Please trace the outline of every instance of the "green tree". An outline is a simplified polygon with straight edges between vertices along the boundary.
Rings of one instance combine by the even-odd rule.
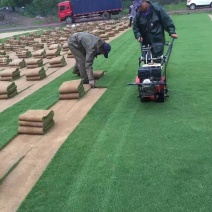
[[[15,4],[15,6],[19,7],[23,7],[27,5],[32,3],[34,1],[32,0],[13,0]]]
[[[26,4],[30,4],[34,1],[32,0],[0,0],[0,7],[7,6],[14,7],[14,6],[18,7],[22,7],[28,5]]]
[[[55,15],[57,11],[57,4],[62,1],[64,0],[42,0],[42,2],[41,4],[41,0],[34,0],[31,2],[33,3],[28,6],[29,11],[30,9],[31,11],[33,7],[33,11],[37,14],[41,15],[42,16]]]

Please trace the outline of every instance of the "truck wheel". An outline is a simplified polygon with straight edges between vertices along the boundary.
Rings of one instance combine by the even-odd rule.
[[[74,21],[72,17],[67,17],[66,20],[66,24],[70,24],[74,23]]]
[[[111,16],[112,15],[108,12],[104,12],[102,15],[103,19],[105,19],[105,20],[110,18]]]

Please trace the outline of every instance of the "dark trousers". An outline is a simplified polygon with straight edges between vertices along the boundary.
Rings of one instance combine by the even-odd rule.
[[[133,17],[130,17],[129,23],[129,27],[133,26],[132,25]]]

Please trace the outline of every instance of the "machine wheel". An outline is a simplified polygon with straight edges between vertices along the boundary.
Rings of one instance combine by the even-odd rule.
[[[66,20],[66,24],[70,24],[74,23],[74,21],[73,17],[67,17]]]
[[[103,19],[106,19],[104,20],[109,19],[110,19],[111,15],[109,12],[104,12],[102,15]]]
[[[149,97],[143,97],[142,94],[142,87],[140,86],[138,86],[139,97],[138,95],[139,99],[140,97],[141,102],[147,102],[151,101],[151,98]]]
[[[196,6],[195,4],[191,4],[190,7],[191,10],[193,10],[197,7]]]
[[[161,92],[156,94],[155,100],[158,102],[165,102],[166,98],[166,89],[162,89],[164,90],[161,90]]]

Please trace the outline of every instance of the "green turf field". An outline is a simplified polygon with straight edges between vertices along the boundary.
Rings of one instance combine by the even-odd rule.
[[[107,61],[100,56],[95,62],[95,68],[108,70],[101,83],[110,87],[95,105],[81,123],[68,138],[31,192],[21,206],[18,211],[69,211],[74,212],[107,211],[146,212],[211,211],[212,205],[211,201],[212,191],[212,136],[211,127],[212,123],[211,102],[211,51],[212,23],[206,14],[192,14],[173,17],[180,38],[175,42],[168,69],[167,81],[169,86],[169,99],[164,103],[157,103],[153,102],[141,103],[137,96],[137,88],[126,84],[133,81],[136,75],[138,64],[137,60],[140,55],[140,49],[134,38],[131,30],[111,43],[112,50]],[[1,114],[0,119],[8,120],[8,116],[17,124],[12,115],[16,113],[16,118],[20,112],[33,108],[39,108],[44,109],[56,102],[58,88],[62,81],[71,78],[71,74],[67,73]],[[2,136],[5,144],[9,138],[6,134],[7,121],[4,121],[5,130]],[[34,105],[30,102],[35,99],[41,99]],[[9,137],[16,133],[14,126]],[[47,96],[49,101],[44,102]]]

